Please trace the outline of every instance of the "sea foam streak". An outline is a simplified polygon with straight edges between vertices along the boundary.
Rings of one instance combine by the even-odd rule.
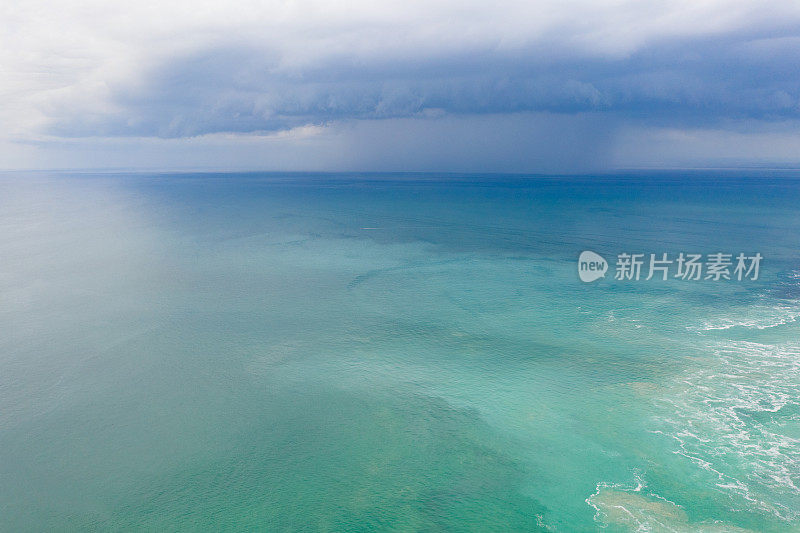
[[[657,420],[659,428],[653,431],[670,436],[678,444],[674,453],[682,455],[715,478],[714,485],[740,503],[745,503],[787,521],[797,520],[800,515],[800,440],[798,433],[800,426],[800,345],[793,343],[771,345],[742,341],[726,341],[714,347],[715,358],[710,364],[689,372],[665,394],[661,401],[665,414]]]
[[[795,323],[800,317],[800,307],[794,304],[774,305],[763,304],[749,307],[733,314],[727,309],[725,316],[711,318],[703,322],[702,326],[687,326],[688,330],[697,332],[721,330],[726,330],[734,328],[740,328],[762,330]]]
[[[747,533],[749,530],[717,522],[691,523],[684,509],[675,503],[652,492],[646,491],[646,484],[639,473],[634,473],[635,485],[598,483],[596,491],[586,501],[595,511],[595,520],[602,528],[613,527],[615,531],[620,528],[631,531],[654,533],[687,533],[701,531],[708,533],[722,532],[735,533]]]
[[[730,509],[767,514],[790,527],[800,518],[800,343],[794,341],[774,342],[758,342],[726,339],[707,345],[709,357],[695,359],[692,368],[680,374],[656,396],[657,415],[653,417],[653,433],[673,440],[672,453],[686,458],[711,487],[731,499]],[[596,492],[585,501],[596,510],[595,521],[600,524],[635,531],[715,531],[744,531],[728,524],[712,523],[692,524],[680,505],[646,489],[646,473],[635,473],[632,484],[598,483]],[[794,300],[770,306],[766,302],[710,319],[700,327],[687,329],[702,337],[711,331],[741,329],[756,331],[783,326],[790,327],[800,316],[800,308]]]

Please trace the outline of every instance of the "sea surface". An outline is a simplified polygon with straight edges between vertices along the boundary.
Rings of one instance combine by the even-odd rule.
[[[565,177],[410,174],[79,174],[7,173],[0,176],[0,531],[336,531],[779,532],[800,531],[800,185],[796,172],[686,172]],[[759,280],[644,280],[614,280],[618,253],[761,253]],[[588,284],[578,279],[577,258],[588,249],[611,263],[605,278]]]

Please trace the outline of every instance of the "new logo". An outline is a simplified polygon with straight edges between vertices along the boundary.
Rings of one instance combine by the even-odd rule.
[[[605,274],[608,269],[608,263],[597,253],[590,251],[584,251],[579,255],[578,268],[578,273],[582,282],[592,282],[598,279],[605,277]]]

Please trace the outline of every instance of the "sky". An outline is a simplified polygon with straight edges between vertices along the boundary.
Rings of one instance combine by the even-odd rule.
[[[572,173],[623,168],[800,167],[800,2],[793,0],[567,0],[479,2],[472,0],[415,0],[171,1],[28,0],[0,2],[0,169],[148,169],[514,172]]]

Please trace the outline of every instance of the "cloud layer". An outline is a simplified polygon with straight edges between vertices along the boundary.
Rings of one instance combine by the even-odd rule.
[[[648,163],[635,155],[650,152],[655,166],[704,160],[695,148],[682,155],[680,137],[701,139],[758,134],[777,136],[785,148],[774,153],[708,152],[707,164],[725,160],[791,162],[800,112],[800,6],[794,2],[694,1],[648,2],[634,1],[596,2],[582,1],[489,3],[465,2],[216,2],[166,3],[36,2],[0,7],[0,61],[4,75],[0,80],[0,155],[9,160],[3,166],[94,166],[85,151],[95,144],[94,162],[114,164],[102,147],[129,143],[131,151],[161,141],[162,151],[149,157],[150,166],[160,166],[180,140],[205,137],[204,142],[238,146],[239,158],[258,166],[382,168],[404,166],[397,153],[415,151],[433,169],[470,167],[483,170],[563,170]],[[275,144],[299,154],[292,164],[247,155],[247,149],[264,151]],[[666,137],[671,148],[660,155],[656,150]],[[334,145],[339,149],[335,157],[321,147]],[[191,167],[192,153],[179,151]]]

